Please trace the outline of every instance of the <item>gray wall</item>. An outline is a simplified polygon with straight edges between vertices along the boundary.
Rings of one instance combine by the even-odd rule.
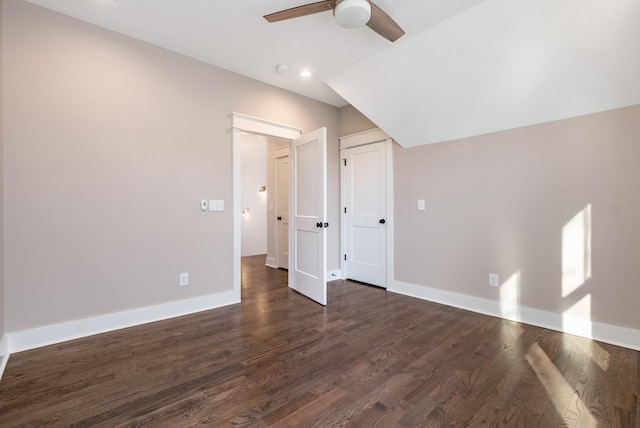
[[[234,111],[300,127],[307,131],[326,125],[329,131],[329,221],[339,225],[339,189],[337,137],[376,127],[352,107],[337,109],[22,2],[5,2],[3,16],[4,164],[5,296],[3,329],[8,332],[231,290],[231,210],[218,215],[201,213],[199,199],[225,199],[231,207],[231,141],[228,114]],[[595,321],[640,329],[635,303],[639,301],[640,239],[636,218],[640,209],[639,168],[640,106],[466,139],[410,149],[395,148],[395,278],[401,281],[499,301],[498,290],[487,287],[487,273],[498,273],[503,281],[515,275],[519,278],[519,304],[561,315],[589,296],[589,317]],[[568,294],[562,290],[567,246],[564,231],[587,205],[591,207],[590,276]],[[329,229],[329,269],[339,268],[339,233],[338,227]],[[178,272],[190,272],[191,286],[178,288]],[[416,199],[426,199],[427,211],[417,212]]]
[[[232,290],[232,205],[230,112],[237,112],[303,128],[306,132],[327,125],[329,140],[329,222],[339,224],[339,190],[337,137],[338,109],[23,2],[6,2],[4,10],[5,199],[6,299],[6,331],[10,332],[225,291]],[[339,268],[339,233],[337,226],[329,233],[329,269]],[[198,205],[201,199],[225,199],[227,210],[222,213],[202,213]],[[178,288],[178,273],[189,272],[191,285]]]
[[[339,116],[338,135],[341,137],[372,129],[377,128],[377,126],[354,107],[350,105],[348,105],[339,109]]]
[[[3,106],[3,53],[3,32],[2,17],[3,1],[0,0],[0,340],[5,335],[5,298],[4,275],[4,211],[3,207],[4,203],[4,172],[3,168],[4,164],[3,159],[4,126],[3,117],[4,119]],[[3,357],[0,354],[0,359]]]
[[[640,170],[638,163],[640,156],[640,105],[616,110],[466,139],[408,149],[395,148],[395,280],[495,300],[500,300],[499,290],[488,287],[488,273],[499,273],[501,282],[513,277],[519,283],[518,300],[522,306],[562,314],[578,315],[599,322],[640,329],[637,304],[640,300],[640,230],[638,226]],[[590,245],[582,235],[587,236],[589,229],[580,214],[587,206],[591,207]],[[416,211],[417,199],[426,199],[426,212]]]

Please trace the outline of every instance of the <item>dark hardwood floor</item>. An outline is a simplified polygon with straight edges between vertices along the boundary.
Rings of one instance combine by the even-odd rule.
[[[486,426],[531,427],[640,427],[639,404],[640,353],[630,350],[415,299],[345,280],[329,283],[329,305],[325,308],[286,288],[286,271],[264,268],[264,256],[243,259],[243,300],[241,304],[95,336],[12,355],[0,385],[0,426],[164,427],[225,426],[334,427],[482,427]]]

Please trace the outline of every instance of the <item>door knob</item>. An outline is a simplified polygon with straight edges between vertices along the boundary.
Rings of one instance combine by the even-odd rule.
[[[381,224],[385,224],[386,222],[386,220],[384,219],[380,219],[379,222]]]
[[[278,221],[281,221],[282,219],[281,215],[280,217],[279,215],[277,218]]]
[[[322,228],[323,224],[321,222],[317,222],[319,223],[316,223],[316,227],[318,228]]]

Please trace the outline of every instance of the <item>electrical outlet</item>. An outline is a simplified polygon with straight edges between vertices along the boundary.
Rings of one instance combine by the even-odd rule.
[[[491,274],[490,272],[489,277],[489,286],[492,287],[499,287],[499,279],[498,274]]]
[[[181,286],[185,286],[189,285],[189,280],[188,273],[180,273],[179,278],[179,285]]]

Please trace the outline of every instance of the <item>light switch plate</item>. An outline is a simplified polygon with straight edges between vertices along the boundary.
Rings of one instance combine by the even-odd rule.
[[[499,278],[498,274],[494,274],[490,273],[489,276],[489,286],[492,287],[499,287]]]
[[[417,207],[418,211],[425,211],[425,200],[420,199],[417,203]]]
[[[189,277],[188,273],[180,273],[179,278],[179,285],[181,286],[185,286],[189,285]]]
[[[224,200],[210,200],[209,203],[209,210],[212,211],[224,211]]]

